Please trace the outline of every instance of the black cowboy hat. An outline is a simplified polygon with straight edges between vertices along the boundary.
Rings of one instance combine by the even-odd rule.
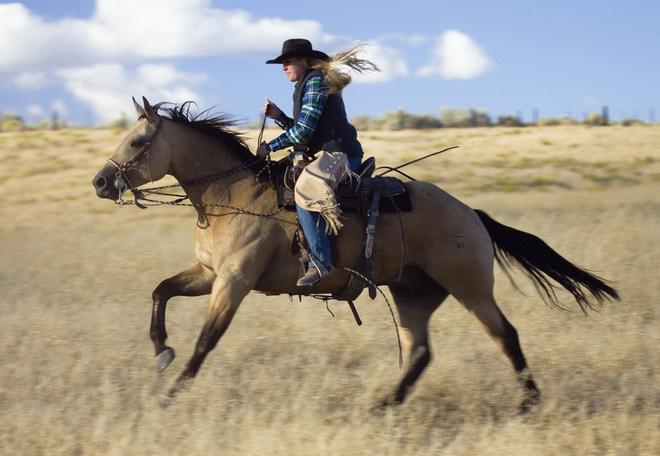
[[[285,59],[293,57],[312,57],[324,60],[329,59],[328,55],[320,51],[314,50],[310,41],[306,39],[295,38],[284,41],[281,55],[273,59],[266,61],[267,64],[281,64]]]

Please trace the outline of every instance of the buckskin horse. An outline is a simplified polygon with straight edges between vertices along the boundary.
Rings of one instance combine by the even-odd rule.
[[[166,345],[165,311],[168,300],[175,296],[196,296],[210,294],[206,318],[191,358],[163,398],[168,402],[195,376],[208,353],[214,348],[228,327],[245,296],[252,290],[273,294],[339,293],[345,288],[351,273],[346,269],[356,264],[362,252],[363,224],[355,213],[347,213],[344,226],[336,240],[336,272],[310,289],[295,288],[300,263],[290,248],[296,228],[295,213],[278,210],[276,191],[270,186],[256,183],[255,176],[264,171],[266,163],[253,155],[239,134],[232,130],[233,122],[224,115],[190,114],[190,103],[171,107],[153,106],[143,97],[143,107],[134,101],[139,119],[92,181],[99,197],[120,201],[125,189],[140,195],[138,186],[158,180],[169,174],[177,179],[198,216],[195,238],[196,264],[160,283],[154,290],[150,332],[158,366],[162,371],[174,360],[174,350]],[[540,393],[525,360],[516,330],[497,306],[493,293],[495,259],[503,267],[519,266],[535,284],[542,297],[553,305],[561,306],[554,291],[558,284],[572,294],[583,311],[605,301],[618,299],[618,293],[602,279],[572,264],[536,236],[501,224],[479,210],[474,210],[430,182],[413,181],[406,184],[413,208],[411,212],[381,215],[374,252],[374,275],[376,284],[389,286],[399,317],[399,331],[405,362],[403,374],[395,389],[383,400],[383,406],[402,402],[431,359],[428,326],[431,315],[450,294],[474,315],[510,360],[525,393],[521,408],[524,412],[540,400]],[[400,248],[402,235],[405,239],[405,249]]]

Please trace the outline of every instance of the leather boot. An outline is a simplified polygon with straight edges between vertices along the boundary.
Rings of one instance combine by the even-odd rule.
[[[298,279],[296,286],[301,287],[307,287],[312,286],[316,284],[322,279],[328,276],[330,273],[327,269],[322,266],[318,269],[314,266],[309,266],[305,274]]]

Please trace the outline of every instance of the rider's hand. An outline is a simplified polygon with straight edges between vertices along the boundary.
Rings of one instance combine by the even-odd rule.
[[[256,152],[256,156],[261,159],[265,159],[270,152],[272,151],[266,142],[262,142],[258,147],[257,151]]]
[[[270,101],[267,97],[266,100],[264,104],[264,113],[266,117],[273,119],[279,119],[282,114],[282,112],[278,106]]]

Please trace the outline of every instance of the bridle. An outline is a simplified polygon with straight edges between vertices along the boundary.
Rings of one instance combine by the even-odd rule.
[[[150,147],[158,133],[163,122],[162,118],[158,116],[158,122],[153,132],[149,138],[132,158],[122,162],[118,162],[109,157],[105,159],[116,168],[114,186],[119,192],[116,204],[123,204],[122,195],[123,191],[128,189],[135,195],[136,188],[131,182],[127,175],[128,170],[137,169],[137,161],[145,155],[147,159],[147,169],[149,176],[149,181],[153,182],[151,171],[149,151]],[[138,120],[147,117],[143,114]],[[140,206],[136,198],[136,206]]]

